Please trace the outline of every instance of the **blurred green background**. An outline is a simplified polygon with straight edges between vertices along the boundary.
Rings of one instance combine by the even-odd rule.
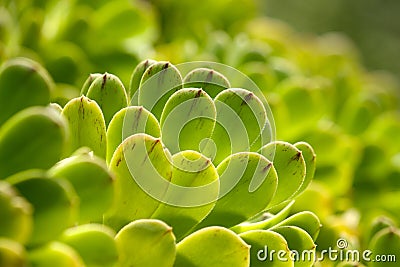
[[[0,4],[0,59],[16,55],[29,54],[33,50],[52,63],[48,63],[51,72],[56,67],[51,64],[64,54],[77,54],[90,60],[81,62],[80,69],[71,69],[70,77],[60,77],[56,75],[55,79],[61,82],[74,80],[82,70],[103,71],[97,67],[102,65],[103,57],[112,49],[113,58],[120,63],[130,58],[141,58],[158,55],[161,49],[154,53],[154,45],[167,45],[172,42],[195,39],[200,44],[206,42],[211,31],[222,30],[230,34],[244,31],[243,26],[249,19],[265,15],[286,22],[298,33],[315,35],[330,32],[340,32],[346,34],[356,45],[363,65],[370,70],[384,69],[400,76],[400,54],[397,49],[400,45],[400,21],[397,16],[400,11],[400,3],[395,0],[370,0],[366,1],[358,0],[349,1],[311,0],[304,2],[293,0],[225,0],[213,1],[139,0],[112,1],[76,0],[47,1],[33,0],[2,0]],[[63,41],[61,46],[57,46],[57,51],[51,51],[51,47],[42,48],[43,42],[51,43],[55,41]],[[193,50],[196,45],[189,43],[185,48]],[[101,36],[92,36],[96,31]],[[23,50],[17,47],[23,44]]]
[[[310,0],[306,1],[286,0],[266,0],[260,2],[264,13],[269,16],[283,20],[287,22],[298,31],[315,33],[319,34],[331,31],[336,31],[344,33],[353,40],[361,52],[364,65],[370,69],[387,69],[400,76],[400,55],[399,51],[400,43],[400,20],[398,16],[400,12],[400,2],[395,0],[355,0],[351,1],[343,0]]]

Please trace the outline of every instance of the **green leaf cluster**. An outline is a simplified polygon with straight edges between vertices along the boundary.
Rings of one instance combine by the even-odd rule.
[[[3,266],[109,266],[264,266],[265,262],[257,258],[258,251],[263,248],[303,251],[310,250],[315,252],[315,241],[320,229],[319,219],[312,212],[300,212],[289,217],[295,198],[305,190],[313,178],[316,164],[314,150],[306,142],[292,143],[272,140],[270,118],[263,103],[255,93],[243,88],[232,88],[231,83],[222,73],[208,68],[195,68],[184,77],[177,67],[168,62],[144,61],[134,70],[128,91],[117,76],[108,73],[90,75],[82,89],[83,96],[71,99],[63,106],[50,103],[51,80],[45,83],[48,75],[34,62],[21,58],[4,65],[0,74],[0,95],[12,98],[15,90],[40,90],[48,93],[37,94],[38,100],[20,97],[21,110],[10,110],[8,117],[0,127],[0,155],[1,161],[0,206],[1,218],[7,218],[0,222],[0,258]],[[32,71],[37,77],[19,85],[14,82],[22,71]],[[312,266],[313,262],[290,259],[289,264]],[[270,264],[279,263],[274,259]]]

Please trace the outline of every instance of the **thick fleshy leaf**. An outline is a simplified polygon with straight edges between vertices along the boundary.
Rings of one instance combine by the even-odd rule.
[[[225,76],[218,72],[212,69],[204,68],[196,68],[187,74],[184,79],[184,88],[200,88],[213,98],[218,95],[222,91],[231,87],[229,82]]]
[[[298,195],[308,188],[308,186],[311,182],[314,177],[315,172],[316,168],[316,155],[311,145],[305,142],[299,142],[294,144],[295,147],[301,151],[306,165],[306,175],[302,184],[296,195]]]
[[[296,226],[280,226],[273,229],[272,231],[280,234],[284,237],[288,244],[288,246],[291,252],[291,256],[294,261],[294,267],[309,267],[313,266],[315,258],[316,249],[316,245],[314,244],[313,240],[308,233],[304,230]]]
[[[68,153],[69,154],[81,147],[86,146],[93,150],[96,155],[105,158],[106,154],[106,127],[102,111],[96,102],[84,96],[72,99],[67,103],[62,112],[62,115],[66,118],[71,132],[70,141],[70,147]]]
[[[86,80],[83,85],[81,89],[81,95],[85,95],[86,96],[88,92],[90,87],[94,80],[98,78],[103,76],[103,74],[99,73],[91,73]]]
[[[5,62],[0,69],[0,105],[1,109],[0,116],[0,125],[16,113],[30,106],[44,106],[48,104],[54,87],[52,79],[45,69],[38,63],[26,58],[16,58]]]
[[[137,99],[132,98],[137,97],[136,93],[140,86],[140,84],[142,77],[144,73],[149,67],[155,63],[157,63],[157,61],[151,59],[147,59],[142,61],[135,67],[130,80],[129,91],[129,95],[130,103],[133,104],[137,104],[135,103],[131,103],[137,101]]]
[[[55,266],[62,267],[84,267],[85,265],[82,259],[78,253],[74,249],[67,245],[60,242],[52,242],[45,245],[29,251],[28,255],[28,259],[31,267],[32,266],[51,267]]]
[[[62,108],[60,104],[56,103],[51,103],[47,106],[57,112],[57,114],[61,114],[63,108]]]
[[[296,226],[306,231],[312,238],[315,241],[318,236],[319,232],[321,228],[321,224],[319,218],[313,213],[309,211],[302,211],[304,212],[300,212],[293,215],[276,225],[272,228],[271,229],[282,226]]]
[[[169,204],[161,204],[151,218],[159,219],[165,222],[173,228],[174,233],[178,240],[182,238],[187,232],[206,217],[213,208],[218,197],[219,189],[218,173],[211,161],[199,153],[194,151],[184,151],[174,155],[172,159],[174,165],[171,182],[175,185],[181,186],[178,188],[170,186],[163,201],[170,203],[180,203],[182,206],[176,206]],[[206,190],[196,190],[196,188],[208,185]]]
[[[239,235],[245,242],[251,246],[250,253],[250,266],[254,267],[263,266],[286,267],[293,267],[294,263],[290,256],[290,251],[287,242],[283,236],[275,232],[270,231],[266,230],[252,230]]]
[[[66,229],[58,240],[68,245],[78,252],[87,267],[99,267],[97,266],[112,267],[118,261],[118,253],[116,243],[114,239],[115,235],[115,232],[107,226],[99,224],[85,224]]]
[[[118,233],[115,238],[119,254],[118,267],[135,266],[147,266],[168,267],[172,267],[176,256],[176,251],[175,238],[171,227],[159,220],[147,219],[140,219],[132,222],[121,229]]]
[[[75,189],[80,199],[78,223],[98,222],[102,222],[104,213],[112,205],[114,194],[114,184],[115,176],[108,170],[105,161],[89,153],[75,156],[62,160],[49,170],[49,176],[59,178],[63,178],[69,181]]]
[[[373,237],[380,231],[384,229],[392,227],[396,227],[396,223],[394,219],[388,217],[383,215],[380,215],[374,219],[370,225],[370,229],[369,227],[368,232],[367,239],[369,243]]]
[[[5,238],[4,237],[0,237],[0,266],[15,267],[22,267],[27,266],[27,253],[23,245],[14,240]]]
[[[109,167],[116,177],[115,185],[116,189],[114,203],[110,211],[105,214],[105,223],[117,230],[128,223],[137,219],[150,218],[159,205],[164,196],[167,191],[172,174],[172,161],[171,156],[168,151],[163,146],[160,140],[145,134],[136,134],[126,138],[123,142],[117,149],[110,163]]]
[[[271,203],[271,207],[293,198],[299,190],[304,181],[306,173],[306,164],[302,155],[302,152],[294,146],[286,142],[278,141],[267,144],[259,152],[272,162],[278,174],[278,186],[277,191]]]
[[[29,246],[40,245],[55,239],[68,227],[72,225],[75,220],[78,206],[78,198],[71,184],[65,180],[59,179],[52,179],[48,177],[47,173],[43,171],[29,170],[12,176],[7,179],[20,193],[24,198],[32,204],[33,208],[33,232],[28,243]]]
[[[59,160],[62,156],[66,146],[68,135],[68,129],[66,121],[55,111],[48,107],[31,107],[21,111],[8,120],[0,129],[0,179],[4,178],[17,172],[33,168],[40,168],[45,169],[49,168]]]
[[[170,63],[162,61],[153,64],[148,67],[144,73],[140,82],[138,98],[138,105],[143,106],[156,116],[157,119],[160,119],[162,111],[167,101],[172,94],[179,89],[182,88],[182,78],[180,73],[178,69]]]
[[[202,229],[193,233],[177,244],[177,253],[174,267],[224,267],[228,266],[233,267],[247,267],[250,263],[250,257],[249,252],[250,248],[241,238],[231,231],[222,227],[215,226]]]
[[[266,230],[278,224],[286,218],[290,214],[292,206],[293,206],[294,202],[294,200],[293,200],[287,204],[283,209],[279,211],[275,214],[269,212],[265,212],[261,214],[256,216],[248,221],[244,222],[233,227],[230,229],[237,233],[242,233],[247,231],[256,230]]]
[[[201,142],[211,142],[210,138],[215,125],[216,111],[213,101],[202,89],[184,88],[174,93],[168,100],[163,110],[160,122],[162,134],[162,140],[172,153],[185,150],[201,150],[200,145],[204,147],[208,145]],[[213,155],[209,155],[205,154],[212,159]]]
[[[214,164],[218,164],[229,155],[239,152],[250,151],[257,151],[264,144],[268,141],[264,139],[268,135],[261,135],[263,129],[269,125],[267,118],[266,111],[260,99],[251,92],[244,89],[236,88],[223,90],[214,100],[217,112],[217,123],[213,132],[212,139],[216,146],[216,158],[213,160]]]
[[[211,213],[207,217],[197,228],[212,225],[218,225],[226,227],[230,227],[246,220],[264,210],[272,199],[276,191],[278,180],[276,172],[271,163],[264,157],[256,153],[250,152],[244,152],[232,155],[218,165],[217,169],[220,176],[220,192],[219,199]]]
[[[161,136],[161,132],[159,124],[156,118],[148,111],[143,107],[135,106],[132,106],[122,109],[115,114],[108,127],[107,132],[107,154],[106,158],[108,163],[110,163],[112,157],[117,147],[121,144],[123,140],[132,135],[138,133],[145,133],[157,138]]]
[[[0,237],[12,239],[22,244],[23,244],[28,240],[32,230],[33,224],[33,217],[32,219],[33,208],[29,202],[18,193],[16,189],[7,182],[3,181],[0,181],[0,213],[2,220],[0,220]]]
[[[370,255],[370,260],[369,264],[373,267],[387,266],[391,267],[392,266],[398,266],[396,259],[400,258],[400,230],[395,228],[391,227],[382,230],[377,233],[372,239],[369,245],[369,249],[372,251],[372,255]],[[388,260],[384,261],[373,261],[375,258],[380,257],[379,259],[382,260],[383,255]],[[391,257],[391,259],[388,258]]]
[[[108,125],[115,113],[128,105],[128,101],[126,91],[120,79],[116,76],[112,74],[106,73],[101,76],[102,77],[97,77],[92,83],[89,88],[86,96],[91,99],[96,101],[103,113],[104,118],[106,125]]]

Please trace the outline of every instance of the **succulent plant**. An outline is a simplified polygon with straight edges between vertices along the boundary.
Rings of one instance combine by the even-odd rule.
[[[118,259],[118,254],[117,243],[114,241],[115,233],[111,228],[101,224],[87,223],[66,229],[62,234],[59,239],[62,243],[69,245],[72,248],[79,254],[86,266],[114,266]]]
[[[114,116],[107,129],[107,143],[112,144],[107,153],[108,168],[116,174],[116,200],[113,207],[106,213],[105,222],[118,231],[130,222],[146,220],[150,218],[163,221],[172,227],[172,231],[177,241],[177,266],[211,266],[201,255],[201,251],[180,250],[188,240],[196,240],[198,235],[207,236],[208,231],[223,231],[231,227],[241,229],[238,233],[243,234],[249,229],[268,232],[275,224],[263,225],[263,221],[252,224],[250,228],[242,227],[240,223],[276,207],[285,207],[289,201],[304,190],[312,179],[315,168],[315,155],[311,147],[305,143],[293,144],[271,141],[271,125],[262,101],[253,92],[239,88],[231,88],[227,78],[217,71],[204,68],[196,68],[183,79],[183,88],[179,85],[182,81],[178,68],[169,63],[147,60],[140,63],[132,76],[130,92],[131,104],[138,105],[123,109]],[[290,237],[295,230],[313,245],[308,249],[314,249],[313,240],[317,236],[320,225],[316,217],[299,214],[299,218],[304,218],[305,225],[296,225],[296,219],[289,220],[287,224],[281,226],[284,236]],[[212,98],[203,88],[216,88]],[[244,261],[235,263],[242,267],[248,264],[249,256]],[[304,226],[310,233],[297,229]],[[191,262],[191,257],[198,258],[199,262]],[[227,235],[235,236],[234,232],[228,231]],[[156,107],[163,103],[162,110]],[[290,225],[297,228],[287,230]],[[184,253],[195,253],[189,257]],[[161,69],[153,71],[158,65]],[[201,88],[192,88],[198,84]]]
[[[0,180],[0,197],[1,213],[3,218],[8,218],[1,220],[1,231],[0,236],[3,238],[11,239],[22,244],[26,243],[31,233],[33,221],[32,216],[32,205],[22,197],[18,193],[9,183]]]
[[[0,6],[0,177],[0,266],[22,266],[32,263],[53,266],[64,264],[75,266],[96,264],[88,258],[83,240],[77,247],[62,237],[69,232],[78,239],[93,235],[106,239],[105,246],[113,247],[110,237],[129,225],[164,225],[169,237],[173,236],[178,245],[170,244],[168,257],[176,256],[176,264],[209,266],[212,259],[223,262],[214,252],[219,250],[206,235],[223,229],[220,238],[233,241],[240,256],[246,249],[241,240],[250,245],[250,266],[276,265],[291,266],[301,263],[260,261],[254,251],[265,249],[265,244],[288,251],[295,245],[310,244],[308,236],[293,242],[293,232],[300,235],[304,229],[317,245],[316,254],[320,256],[324,249],[335,247],[338,238],[345,238],[352,248],[397,255],[383,243],[396,246],[400,212],[398,207],[400,164],[398,134],[400,128],[398,83],[388,73],[368,71],[362,66],[355,47],[341,35],[331,34],[316,36],[298,34],[281,22],[264,17],[243,19],[244,10],[254,10],[254,3],[233,6],[227,1],[213,2],[212,11],[207,4],[172,0],[140,1],[11,1],[5,0]],[[37,240],[39,214],[34,209],[42,195],[25,190],[23,185],[43,181],[43,189],[58,188],[56,196],[46,192],[48,199],[66,200],[62,204],[55,200],[54,207],[67,214],[62,222],[42,240]],[[182,64],[174,66],[167,61],[139,60],[148,57],[179,62],[197,60],[217,61],[236,68],[250,77],[246,81],[238,71],[215,64]],[[336,262],[326,259],[314,266],[380,266],[377,262]],[[206,238],[197,258],[191,245]],[[46,202],[42,209],[53,215],[58,213]],[[285,167],[283,163],[289,158],[296,159],[299,150],[302,155]],[[205,14],[212,19],[188,19]],[[98,224],[104,224],[115,229],[97,229]],[[307,211],[315,212],[321,223]],[[285,230],[273,231],[280,225]],[[255,91],[254,82],[261,90]],[[139,153],[143,161],[136,160]]]
[[[278,249],[315,250],[314,242],[320,227],[318,218],[312,212],[301,212],[287,218],[295,197],[307,188],[315,172],[315,155],[311,146],[304,142],[293,144],[273,140],[273,121],[259,93],[240,88],[231,88],[231,82],[219,71],[208,68],[193,68],[183,79],[180,69],[170,63],[148,60],[140,63],[133,73],[129,95],[117,76],[108,73],[90,75],[81,90],[84,95],[69,100],[64,107],[53,104],[46,107],[28,107],[7,119],[0,129],[0,154],[4,157],[22,140],[30,140],[28,149],[21,148],[18,157],[8,159],[2,174],[5,191],[2,213],[22,210],[11,219],[27,229],[24,235],[14,235],[11,228],[5,228],[5,237],[26,246],[21,253],[3,252],[38,266],[137,266],[256,266],[263,263],[256,257],[261,244]],[[46,153],[31,162],[25,163],[21,161],[39,151]],[[11,199],[20,199],[21,208],[10,206]],[[312,262],[300,261],[296,265],[311,266]],[[33,134],[23,129],[36,129]],[[54,143],[42,148],[49,141]]]

